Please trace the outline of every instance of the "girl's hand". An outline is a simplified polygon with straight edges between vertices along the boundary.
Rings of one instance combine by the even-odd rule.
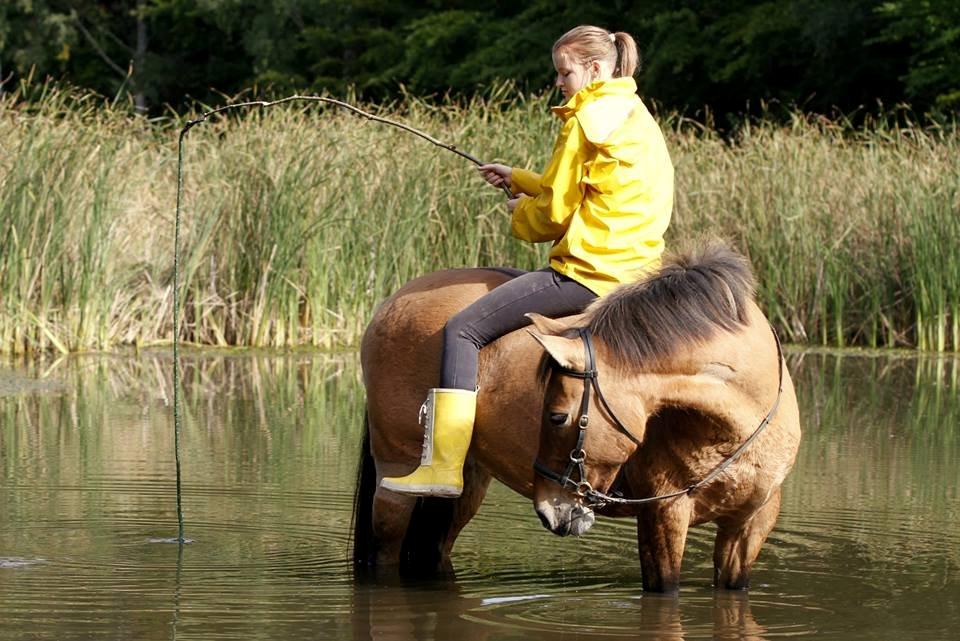
[[[521,198],[522,197],[517,197],[511,199],[507,201],[507,208],[510,213],[512,213],[516,207]]]
[[[512,180],[512,168],[502,164],[493,163],[481,165],[477,168],[484,180],[495,187],[499,188],[503,186],[510,188]]]

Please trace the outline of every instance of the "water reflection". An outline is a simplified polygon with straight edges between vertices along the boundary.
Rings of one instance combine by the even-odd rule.
[[[404,641],[410,639],[429,641],[456,639],[471,641],[542,638],[608,639],[612,637],[659,639],[665,641],[700,638],[758,641],[765,639],[767,630],[759,624],[752,613],[749,594],[745,592],[715,592],[683,596],[645,595],[600,588],[587,595],[575,593],[538,594],[481,598],[464,594],[454,581],[443,584],[363,584],[356,587],[352,604],[353,639],[357,641]]]
[[[691,530],[679,598],[641,593],[633,523],[603,519],[585,539],[557,539],[542,529],[527,502],[496,484],[455,550],[456,577],[437,582],[355,581],[348,541],[355,469],[362,424],[362,392],[355,354],[191,355],[184,361],[184,509],[189,547],[150,542],[176,535],[170,361],[165,355],[71,358],[0,369],[0,638],[75,639],[94,637],[149,639],[506,639],[772,639],[789,635],[844,639],[894,637],[939,639],[960,624],[960,370],[956,359],[812,352],[790,354],[806,433],[795,471],[785,484],[782,518],[757,562],[750,593],[716,592],[710,584],[713,528]]]

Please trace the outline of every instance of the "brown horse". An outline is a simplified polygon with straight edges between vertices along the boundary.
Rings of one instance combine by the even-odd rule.
[[[380,478],[407,474],[419,463],[423,433],[417,419],[420,403],[438,379],[442,328],[448,318],[510,276],[496,270],[473,269],[436,272],[409,282],[380,306],[363,337],[361,359],[367,395],[367,430],[358,477],[354,519],[354,561],[359,567],[387,566],[434,571],[449,567],[450,552],[457,536],[479,508],[492,477],[532,500],[544,526],[559,535],[586,533],[595,515],[636,516],[643,587],[655,591],[676,590],[688,526],[714,521],[718,526],[714,556],[716,586],[746,588],[750,569],[780,510],[780,485],[793,464],[801,436],[794,390],[774,333],[753,300],[753,278],[746,259],[717,244],[689,256],[667,259],[659,274],[597,300],[583,315],[555,321],[532,315],[535,327],[510,333],[481,350],[476,425],[464,473],[464,491],[460,499],[419,499],[379,488]]]

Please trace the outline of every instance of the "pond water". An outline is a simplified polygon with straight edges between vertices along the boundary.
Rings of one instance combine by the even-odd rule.
[[[955,639],[960,617],[960,365],[956,358],[795,352],[787,355],[798,388],[805,433],[797,465],[785,484],[782,514],[755,567],[749,592],[717,591],[711,586],[712,525],[691,530],[679,596],[643,594],[632,521],[603,519],[582,539],[561,539],[545,531],[527,501],[495,483],[480,513],[462,534],[454,553],[456,578],[443,581],[355,580],[350,561],[349,533],[363,402],[356,355],[188,355],[184,368],[183,494],[186,536],[195,541],[186,546],[157,542],[177,535],[170,360],[166,355],[79,357],[0,369],[0,639],[372,639],[376,640],[663,639],[771,639],[790,636],[823,639]]]

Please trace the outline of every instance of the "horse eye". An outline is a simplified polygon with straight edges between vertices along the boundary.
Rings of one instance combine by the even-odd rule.
[[[565,413],[551,413],[549,416],[549,421],[553,426],[558,427],[563,425],[567,423],[569,415]]]

